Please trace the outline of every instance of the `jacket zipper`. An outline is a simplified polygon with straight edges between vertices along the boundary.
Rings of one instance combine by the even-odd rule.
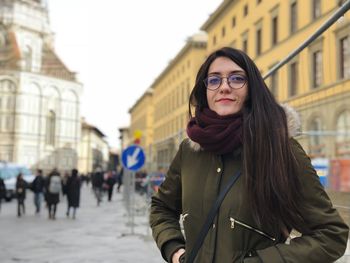
[[[186,213],[181,215],[182,219],[182,222],[184,222],[186,218],[186,217],[190,214]]]
[[[259,234],[265,237],[270,239],[270,240],[274,241],[277,239],[273,237],[260,230],[255,228],[240,221],[231,217],[230,216],[231,226],[232,230],[235,226],[235,224],[241,225],[242,226]]]

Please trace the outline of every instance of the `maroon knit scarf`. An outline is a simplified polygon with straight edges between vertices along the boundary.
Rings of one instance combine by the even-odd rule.
[[[191,118],[187,126],[187,133],[189,138],[193,141],[199,143],[204,150],[212,152],[216,154],[223,154],[231,152],[242,144],[242,123],[243,121],[241,112],[225,116],[220,116],[215,112],[207,108],[202,111],[196,109],[195,117]]]

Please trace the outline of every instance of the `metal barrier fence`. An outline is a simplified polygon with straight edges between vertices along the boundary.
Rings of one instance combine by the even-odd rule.
[[[145,227],[142,232],[145,236],[150,236],[150,228],[148,222],[148,218],[151,199],[154,192],[157,191],[159,185],[164,181],[165,175],[157,172],[144,174],[130,171],[126,169],[124,170],[123,193],[123,199],[124,203],[127,213],[127,224],[130,228],[130,235],[139,234],[134,231],[137,225],[136,221],[139,222],[136,217],[147,217],[147,221]]]

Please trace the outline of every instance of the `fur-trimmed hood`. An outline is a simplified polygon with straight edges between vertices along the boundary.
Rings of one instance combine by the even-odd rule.
[[[287,118],[288,131],[289,137],[293,137],[296,136],[301,126],[301,123],[299,115],[294,108],[286,104],[281,104],[286,114]],[[199,143],[195,142],[190,139],[188,141],[190,146],[194,151],[198,151],[201,150],[201,145],[200,147]]]

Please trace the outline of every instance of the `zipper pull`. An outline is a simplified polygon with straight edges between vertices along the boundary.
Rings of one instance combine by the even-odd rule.
[[[230,216],[231,226],[232,230],[235,226],[235,219],[231,217]]]

